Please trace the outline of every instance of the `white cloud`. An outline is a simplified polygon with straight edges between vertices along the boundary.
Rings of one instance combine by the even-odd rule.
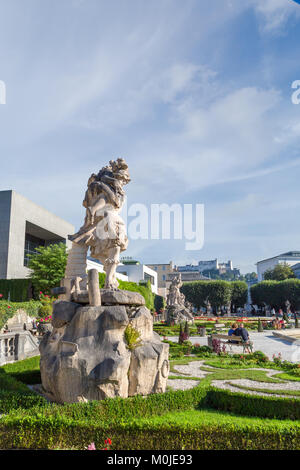
[[[291,0],[253,0],[254,7],[259,15],[262,19],[262,31],[269,33],[287,33],[283,29],[287,22],[291,17],[300,16],[300,6]]]

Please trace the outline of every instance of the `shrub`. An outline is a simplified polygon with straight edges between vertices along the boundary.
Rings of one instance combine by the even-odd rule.
[[[131,351],[135,349],[139,346],[141,345],[140,334],[136,329],[129,324],[126,328],[125,331],[125,338],[127,345],[126,347]]]
[[[257,330],[258,328],[258,332],[263,332],[264,330],[263,325],[260,319],[258,321],[258,326]]]
[[[206,396],[206,403],[207,405],[219,410],[224,410],[233,413],[246,416],[256,416],[266,418],[272,418],[296,420],[300,420],[300,400],[291,398],[287,399],[286,398],[270,397],[231,392],[227,390],[222,390],[212,387],[211,387]]]
[[[66,246],[63,242],[58,244],[56,244],[45,246],[41,246],[36,249],[36,253],[30,255],[28,267],[32,270],[30,276],[34,288],[36,292],[41,291],[49,295],[52,288],[59,286],[61,279],[64,277],[67,260],[67,255]]]
[[[277,309],[285,307],[285,302],[288,298],[291,303],[291,307],[295,310],[298,310],[300,307],[300,279],[285,279],[287,280],[279,281],[272,280],[268,281],[263,281],[252,286],[251,287],[251,293],[252,303],[262,306],[265,304],[274,306]]]
[[[41,306],[41,302],[32,300],[27,302],[9,302],[5,300],[0,300],[0,328],[3,328],[9,318],[11,318],[16,314],[19,309],[25,310],[29,316],[33,316],[36,317]]]
[[[0,279],[0,294],[2,294],[2,299],[8,300],[12,302],[24,302],[28,301],[31,296],[32,284],[30,279]]]

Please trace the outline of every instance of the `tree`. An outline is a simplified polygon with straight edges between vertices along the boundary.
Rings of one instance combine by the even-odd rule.
[[[231,282],[219,280],[215,280],[211,281],[195,281],[184,283],[180,290],[186,297],[186,299],[198,308],[207,306],[206,305],[207,298],[208,299],[212,307],[218,308],[229,303],[231,299]]]
[[[162,310],[164,310],[166,306],[166,302],[164,298],[165,297],[163,297],[159,295],[155,295],[154,300],[154,307],[156,312],[158,313]]]
[[[272,306],[277,309],[281,308],[284,309],[286,300],[290,300],[292,309],[297,310],[300,308],[300,279],[287,279],[283,281],[263,281],[252,286],[251,287],[251,294],[252,302],[257,305],[262,306],[265,304]]]
[[[234,281],[230,283],[231,287],[231,291],[232,289],[231,296],[231,301],[235,306],[236,307],[242,307],[246,304],[248,295],[248,287],[246,283],[247,282],[239,281]]]
[[[265,280],[269,280],[282,281],[286,279],[294,278],[296,277],[294,272],[288,264],[284,263],[285,264],[279,264],[277,265],[272,269],[265,270],[264,277]]]
[[[30,255],[28,268],[32,270],[30,276],[34,288],[36,292],[42,291],[45,294],[50,294],[51,288],[59,286],[61,280],[64,277],[67,260],[66,244],[62,243],[45,246],[47,247],[41,246],[36,249],[36,253]]]

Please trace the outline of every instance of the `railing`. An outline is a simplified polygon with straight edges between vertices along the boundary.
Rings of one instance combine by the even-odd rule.
[[[0,365],[31,357],[39,354],[38,345],[38,341],[34,338],[30,332],[26,331],[22,332],[11,332],[0,334]]]

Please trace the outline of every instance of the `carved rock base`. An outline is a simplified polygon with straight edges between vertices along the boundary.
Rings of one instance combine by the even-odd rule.
[[[126,397],[138,394],[146,395],[165,391],[169,369],[168,353],[169,345],[161,342],[159,335],[153,332],[153,323],[152,316],[146,306],[107,305],[94,307],[77,305],[73,302],[55,301],[53,312],[53,331],[46,334],[40,343],[42,387],[45,393],[50,399],[59,403],[98,400],[117,396]],[[139,332],[141,343],[131,350],[126,342],[124,333],[126,328],[129,324]]]

